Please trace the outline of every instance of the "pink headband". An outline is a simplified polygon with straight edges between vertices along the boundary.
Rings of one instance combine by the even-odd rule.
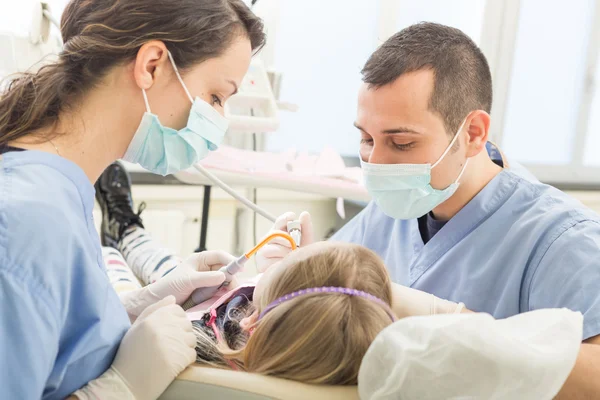
[[[218,330],[217,325],[216,327],[217,313],[216,308],[212,308],[210,311],[210,318],[207,324],[207,325],[211,327],[214,333],[217,340],[217,343],[224,341]],[[238,370],[238,369],[235,363],[225,357],[226,358],[224,358],[227,364],[234,370]]]
[[[267,313],[277,306],[291,299],[304,295],[318,293],[335,293],[361,297],[365,298],[378,304],[383,307],[393,321],[396,320],[392,311],[387,303],[375,296],[360,290],[341,287],[318,287],[314,288],[309,288],[300,290],[281,297],[275,300],[264,309],[259,316],[258,320],[262,319]]]

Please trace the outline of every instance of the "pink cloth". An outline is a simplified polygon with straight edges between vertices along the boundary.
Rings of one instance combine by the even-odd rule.
[[[362,172],[360,168],[345,168],[342,158],[331,149],[326,149],[318,156],[311,156],[307,154],[296,154],[293,150],[281,153],[255,152],[223,146],[200,162],[206,168],[225,173],[233,174],[239,177],[247,176],[250,183],[254,179],[259,179],[262,187],[269,187],[292,190],[299,188],[308,193],[316,193],[345,198],[357,199],[368,202],[370,196],[362,184]],[[195,172],[185,171],[180,174],[179,178],[186,182],[185,173],[194,175]]]
[[[346,168],[343,160],[339,154],[330,148],[325,148],[320,155],[310,155],[306,153],[296,153],[293,149],[281,153],[248,151],[222,145],[217,151],[212,152],[200,162],[203,166],[230,172],[253,173],[272,175],[281,175],[312,176],[325,177],[351,181],[356,183],[360,182],[360,168]]]

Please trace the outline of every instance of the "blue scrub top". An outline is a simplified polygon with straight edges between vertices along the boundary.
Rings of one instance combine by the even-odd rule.
[[[0,397],[8,399],[62,399],[104,372],[111,364],[121,339],[130,325],[127,314],[108,280],[102,259],[99,238],[93,224],[94,189],[82,170],[71,162],[54,155],[35,151],[7,152],[0,157],[0,354],[2,365],[0,369]]]
[[[488,185],[424,245],[416,220],[397,220],[386,216],[373,201],[331,239],[360,244],[373,250],[383,258],[394,282],[431,293],[441,298],[464,303],[470,310],[488,313],[499,319],[535,309],[563,307],[582,312],[584,316],[583,340],[600,334],[600,217],[575,199],[552,187],[539,182],[521,166],[516,164],[497,175]]]

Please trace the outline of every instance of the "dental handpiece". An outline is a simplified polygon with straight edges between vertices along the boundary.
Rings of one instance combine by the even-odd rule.
[[[201,288],[194,290],[189,298],[182,306],[185,311],[213,297],[221,287],[228,286],[233,279],[233,276],[242,270],[245,263],[261,248],[270,242],[274,237],[281,237],[289,241],[293,251],[297,248],[296,241],[291,234],[280,232],[274,232],[266,237],[251,250],[231,262],[227,265],[219,269],[226,277],[225,281],[220,285],[211,287]]]
[[[195,290],[187,301],[183,304],[182,308],[186,310],[211,298],[217,293],[219,289],[230,284],[235,274],[236,274],[242,270],[244,265],[248,260],[245,254],[219,269],[219,270],[225,274],[225,281],[220,285],[209,287],[199,288]]]

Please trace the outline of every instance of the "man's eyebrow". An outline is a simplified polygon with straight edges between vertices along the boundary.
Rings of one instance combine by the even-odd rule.
[[[404,133],[415,134],[421,134],[421,132],[417,131],[416,130],[412,128],[402,127],[397,127],[399,128],[387,129],[382,131],[382,133],[387,134],[400,134]]]
[[[396,127],[398,128],[394,128],[383,130],[382,133],[387,134],[400,134],[404,133],[415,134],[422,134],[422,132],[420,132],[412,128],[404,127]],[[355,122],[354,125],[356,128],[366,133],[367,131]]]

